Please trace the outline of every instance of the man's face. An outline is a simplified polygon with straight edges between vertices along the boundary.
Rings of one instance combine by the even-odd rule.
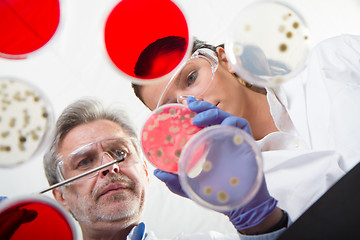
[[[121,168],[115,164],[99,171],[96,176],[86,180],[74,183],[61,189],[54,191],[55,198],[65,206],[74,216],[78,221],[99,224],[113,222],[121,222],[127,225],[138,222],[144,207],[145,199],[148,187],[148,183],[147,170],[144,162],[138,159],[139,163],[126,167]],[[129,137],[119,125],[111,121],[105,120],[98,120],[90,123],[80,125],[70,131],[65,137],[59,147],[59,155],[66,156],[78,148],[89,143],[108,138],[119,137]],[[127,158],[140,158],[133,148],[133,154],[127,155]]]

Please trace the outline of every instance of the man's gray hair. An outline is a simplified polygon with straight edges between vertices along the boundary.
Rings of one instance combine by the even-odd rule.
[[[136,129],[133,125],[128,116],[123,110],[112,108],[105,108],[99,100],[92,98],[84,98],[74,102],[64,109],[64,110],[57,120],[51,144],[44,156],[43,163],[46,176],[50,186],[59,182],[56,170],[56,165],[59,158],[58,152],[58,148],[66,134],[74,128],[82,124],[88,123],[97,120],[109,120],[119,124],[126,133],[131,137],[137,139],[137,134]],[[138,143],[134,143],[136,148],[137,144]]]

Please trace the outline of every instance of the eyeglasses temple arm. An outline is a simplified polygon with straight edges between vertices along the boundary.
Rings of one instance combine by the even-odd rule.
[[[112,165],[116,163],[119,163],[125,160],[125,156],[122,157],[117,159],[111,162],[105,164],[93,169],[86,172],[78,175],[74,177],[68,179],[59,183],[53,185],[39,192],[39,194],[42,194],[58,187],[69,183],[73,181],[77,180],[92,173],[96,172],[102,169]]]

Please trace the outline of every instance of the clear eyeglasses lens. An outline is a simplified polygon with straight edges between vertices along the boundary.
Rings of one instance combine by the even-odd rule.
[[[210,50],[206,52],[202,51],[201,52],[199,48],[190,58],[175,74],[170,80],[164,89],[159,99],[157,106],[158,107],[168,103],[174,103],[178,102],[178,98],[179,94],[184,96],[189,95],[193,96],[198,97],[205,92],[208,88],[213,78],[214,73],[217,69],[218,63],[217,57],[213,54],[216,54]]]
[[[139,160],[131,155],[136,152],[134,145],[134,139],[130,138],[116,138],[114,139],[107,139],[91,143],[81,147],[77,149],[68,155],[64,160],[60,161],[57,165],[58,172],[62,180],[66,180],[96,168],[106,163],[125,157],[125,160],[117,164],[121,167],[127,167],[136,164]],[[84,180],[95,176],[99,172],[95,172],[80,179]]]

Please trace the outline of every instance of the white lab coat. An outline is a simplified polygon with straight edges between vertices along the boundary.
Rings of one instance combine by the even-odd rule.
[[[279,201],[278,206],[286,210],[293,221],[295,220],[339,179],[360,161],[360,36],[343,35],[323,41],[313,49],[306,63],[305,69],[295,78],[275,89],[268,89],[268,100],[275,123],[281,132],[270,134],[259,142],[263,152],[264,168],[266,179],[270,193]]]
[[[305,69],[295,78],[275,89],[268,89],[267,95],[271,113],[280,132],[271,133],[258,142],[263,152],[264,171],[267,184],[270,194],[278,200],[278,206],[287,211],[292,221],[296,220],[299,216],[360,160],[360,126],[360,87],[360,36],[343,35],[324,41],[313,49],[308,59]],[[211,239],[234,240],[240,238],[238,234],[225,235],[215,232],[187,235],[179,235],[175,240],[200,240]],[[285,230],[283,229],[273,233],[254,236],[241,236],[242,239],[275,239]],[[127,238],[131,240],[137,239],[156,240],[155,234],[150,231],[140,234],[140,238],[134,238],[133,232]]]

